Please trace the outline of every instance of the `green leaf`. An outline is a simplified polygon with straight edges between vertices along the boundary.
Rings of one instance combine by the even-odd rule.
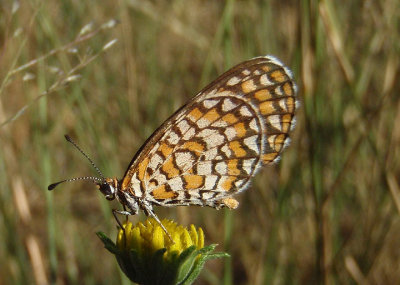
[[[103,243],[105,248],[112,253],[116,255],[120,253],[120,251],[112,240],[107,237],[103,232],[97,232],[96,235],[100,238]]]

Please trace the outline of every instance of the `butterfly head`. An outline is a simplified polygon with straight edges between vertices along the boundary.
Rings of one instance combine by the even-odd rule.
[[[108,200],[114,200],[116,197],[116,193],[118,189],[118,180],[115,178],[106,178],[100,182],[98,182],[96,183],[100,191],[105,197]]]
[[[91,176],[79,177],[68,179],[63,180],[52,184],[48,186],[48,190],[52,190],[58,185],[62,183],[80,180],[87,180],[91,181],[96,184],[101,193],[104,195],[107,200],[115,200],[118,189],[118,180],[115,178],[105,178],[103,174],[100,170],[85,152],[83,152],[81,148],[74,142],[70,136],[65,135],[66,140],[74,146],[88,160],[98,173],[100,177]]]

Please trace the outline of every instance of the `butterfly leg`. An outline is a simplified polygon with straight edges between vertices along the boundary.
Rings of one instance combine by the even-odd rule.
[[[125,217],[125,223],[129,222],[128,221],[128,215],[125,215],[126,219]],[[126,211],[126,207],[127,206],[123,205],[123,210]]]
[[[117,214],[120,214],[126,216],[126,223],[128,220],[128,216],[136,214],[137,213],[132,213],[126,210],[125,206],[124,205],[124,210],[121,211],[121,210],[112,209],[112,211],[113,215],[116,220],[118,224],[121,229],[125,229],[124,228],[121,223],[117,217],[116,213]]]
[[[171,236],[167,230],[161,222],[157,216],[151,209],[145,208],[145,212],[146,216],[150,216],[153,217],[163,230],[174,245],[174,242]],[[112,212],[119,226],[123,229],[125,237],[125,241],[126,239],[126,237],[125,230],[121,223],[117,217],[117,214],[125,215],[127,218],[127,216],[136,214],[137,213],[132,213],[128,211],[124,210],[119,210],[113,209]]]
[[[146,216],[150,216],[156,220],[156,221],[160,226],[166,234],[171,241],[173,245],[174,243],[174,242],[171,236],[167,230],[161,222],[158,217],[151,209],[145,206],[144,211],[146,215]]]
[[[126,216],[126,221],[128,220],[128,216],[133,215],[133,213],[126,211],[125,206],[123,211],[119,210],[113,209],[112,210],[113,215],[119,226],[123,231],[124,235],[125,246],[126,244],[126,239],[127,241],[126,235],[125,226],[124,228],[117,216],[117,214],[120,214]]]
[[[113,209],[112,212],[114,216],[117,221],[118,225],[122,228],[122,225],[118,219],[116,215],[117,214],[123,215],[126,216],[134,215],[135,214],[125,210],[119,210]]]

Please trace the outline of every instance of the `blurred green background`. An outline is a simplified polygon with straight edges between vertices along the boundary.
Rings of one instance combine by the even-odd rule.
[[[130,284],[120,272],[114,259],[104,248],[94,232],[102,231],[112,237],[116,235],[116,224],[111,214],[111,208],[119,208],[117,202],[108,203],[90,182],[65,183],[53,192],[47,192],[47,184],[66,178],[96,174],[88,162],[64,140],[63,134],[69,133],[92,158],[106,175],[121,178],[131,158],[145,140],[165,119],[209,82],[231,66],[255,56],[270,54],[277,56],[292,69],[299,87],[300,108],[297,113],[297,126],[292,135],[292,144],[285,152],[280,163],[262,170],[253,181],[252,187],[238,196],[240,207],[233,211],[194,207],[155,209],[160,218],[171,218],[184,225],[192,223],[205,229],[206,244],[219,243],[218,249],[229,252],[232,258],[209,262],[196,284],[400,284],[400,103],[399,98],[400,6],[397,0],[357,1],[246,1],[178,0],[168,1],[130,0],[108,1],[2,1],[0,15],[0,182],[0,284]],[[140,215],[130,219],[135,222],[144,217]]]

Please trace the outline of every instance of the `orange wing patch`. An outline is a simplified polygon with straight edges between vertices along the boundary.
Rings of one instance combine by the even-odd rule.
[[[279,83],[285,81],[286,79],[286,75],[279,70],[277,70],[273,72],[270,75],[271,77],[274,81]]]
[[[173,191],[166,191],[166,186],[164,185],[162,185],[152,191],[152,194],[155,199],[171,199],[176,197],[177,195],[178,194]]]
[[[240,170],[237,168],[238,164],[238,159],[233,159],[229,161],[227,165],[228,167],[228,174],[231,175],[238,176],[240,174]]]
[[[228,124],[232,124],[237,122],[238,120],[238,118],[234,115],[230,113],[227,114],[222,117],[222,120],[228,123]]]
[[[246,151],[243,149],[238,141],[233,141],[229,143],[229,145],[230,149],[234,152],[236,157],[242,157],[246,156]]]
[[[285,133],[289,132],[291,124],[292,124],[292,115],[288,114],[282,116],[282,121],[281,123],[282,127],[282,131]]]
[[[183,177],[186,183],[186,188],[189,189],[194,189],[199,188],[203,185],[204,181],[204,177],[200,175],[185,175]]]
[[[145,176],[147,166],[149,162],[149,157],[146,157],[139,165],[139,173],[138,178],[141,180],[143,180]]]
[[[268,66],[266,65],[261,68],[267,73],[272,69]]]
[[[243,82],[241,86],[242,86],[242,89],[245,94],[246,92],[246,94],[251,92],[257,89],[257,86],[255,85],[253,80],[248,80],[244,82]]]
[[[293,91],[292,87],[289,83],[285,83],[283,86],[283,90],[284,92],[287,96],[291,96],[293,95]]]
[[[204,146],[201,144],[197,142],[187,142],[181,147],[184,149],[186,149],[194,152],[198,156],[202,154],[204,150]]]
[[[254,95],[256,99],[260,100],[258,101],[263,101],[267,100],[272,99],[272,96],[268,89],[262,89],[264,90],[260,90],[256,92],[255,93]]]
[[[161,152],[165,158],[169,156],[173,151],[173,148],[169,147],[166,143],[161,143],[159,149],[157,150],[161,151]]]
[[[207,120],[211,123],[218,119],[220,116],[216,109],[217,108],[214,108],[212,109],[205,114],[203,118]]]
[[[241,122],[234,125],[234,126],[236,133],[236,134],[239,138],[244,137],[246,133],[246,129],[244,123]]]
[[[284,134],[281,134],[279,135],[275,138],[274,147],[275,145],[275,151],[280,152],[282,148],[286,137]]]
[[[167,175],[169,179],[173,178],[179,175],[179,169],[177,169],[174,165],[172,156],[171,158],[170,156],[164,164],[163,163],[162,169]]]
[[[192,110],[188,115],[189,118],[194,122],[201,118],[203,114],[198,108],[196,108]]]
[[[295,108],[295,100],[291,97],[289,97],[288,99],[287,97],[286,104],[288,112],[293,113]],[[290,116],[290,121],[292,117],[292,115],[291,114],[287,114]]]
[[[263,157],[261,157],[264,164],[267,164],[273,161],[278,155],[278,153],[274,152],[272,153],[268,153],[261,156]]]
[[[230,191],[232,189],[233,183],[236,179],[236,177],[234,176],[228,176],[227,178],[226,176],[224,182],[222,182],[221,187],[226,191]]]
[[[262,103],[261,103],[259,107],[262,114],[264,115],[268,115],[274,113],[276,110],[274,106],[273,105],[273,101],[266,101]]]

